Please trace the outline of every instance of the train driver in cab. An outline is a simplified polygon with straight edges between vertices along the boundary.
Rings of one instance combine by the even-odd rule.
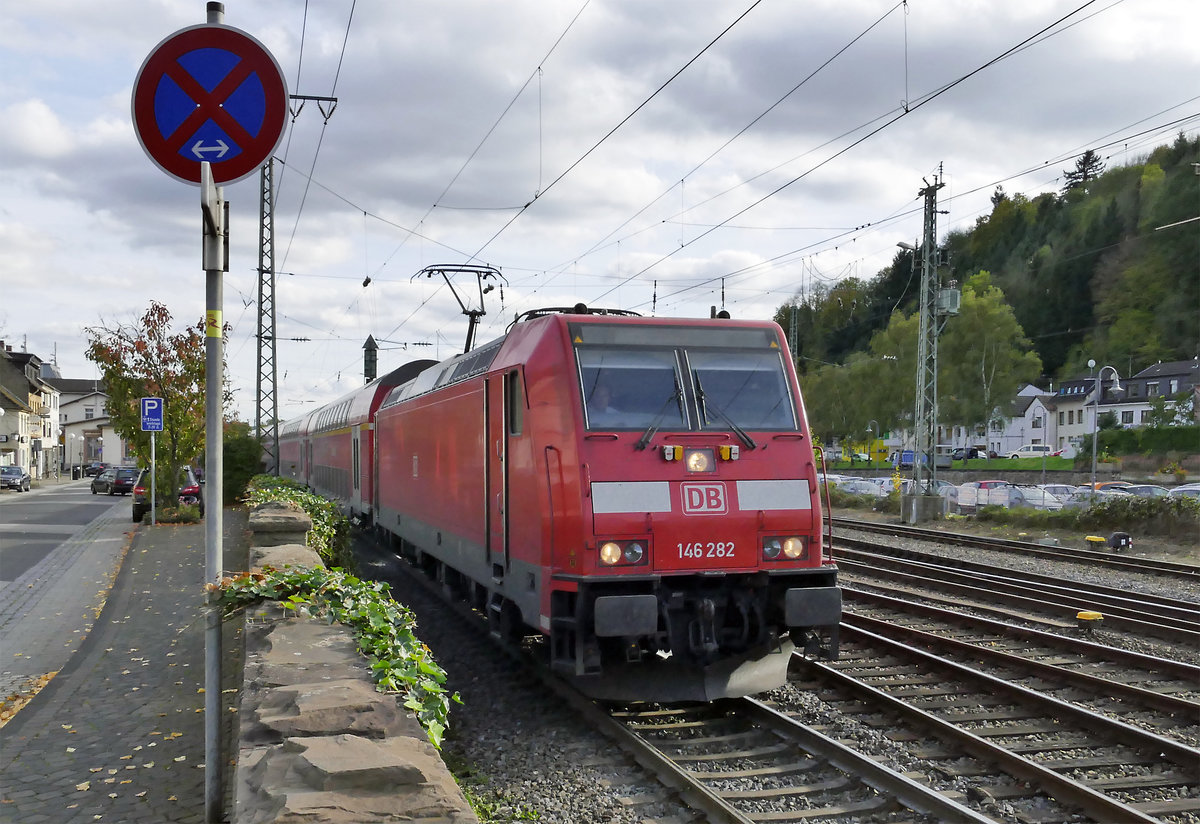
[[[588,423],[590,427],[613,427],[621,425],[624,415],[621,410],[614,406],[611,389],[606,382],[597,381],[587,400]]]

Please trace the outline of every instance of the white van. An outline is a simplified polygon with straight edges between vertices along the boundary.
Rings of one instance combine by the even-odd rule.
[[[1008,455],[1009,458],[1015,460],[1020,458],[1033,457],[1046,457],[1058,455],[1060,453],[1052,449],[1051,445],[1041,444],[1026,444]]]

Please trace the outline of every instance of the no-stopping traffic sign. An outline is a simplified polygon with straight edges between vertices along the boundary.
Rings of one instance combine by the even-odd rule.
[[[200,184],[200,162],[209,161],[217,185],[234,182],[253,174],[274,152],[283,136],[288,110],[287,84],[278,63],[258,40],[238,29],[216,23],[183,28],[163,40],[148,56],[139,71],[133,87],[132,112],[135,131],[146,154],[166,173],[187,183]]]

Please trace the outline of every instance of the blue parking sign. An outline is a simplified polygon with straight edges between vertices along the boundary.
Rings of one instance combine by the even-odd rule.
[[[141,399],[141,431],[163,431],[163,403],[161,398],[145,397]]]

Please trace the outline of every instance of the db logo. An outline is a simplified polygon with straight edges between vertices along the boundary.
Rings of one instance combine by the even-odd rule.
[[[687,515],[703,515],[726,514],[728,509],[725,486],[723,483],[685,483],[681,485],[683,513]]]

